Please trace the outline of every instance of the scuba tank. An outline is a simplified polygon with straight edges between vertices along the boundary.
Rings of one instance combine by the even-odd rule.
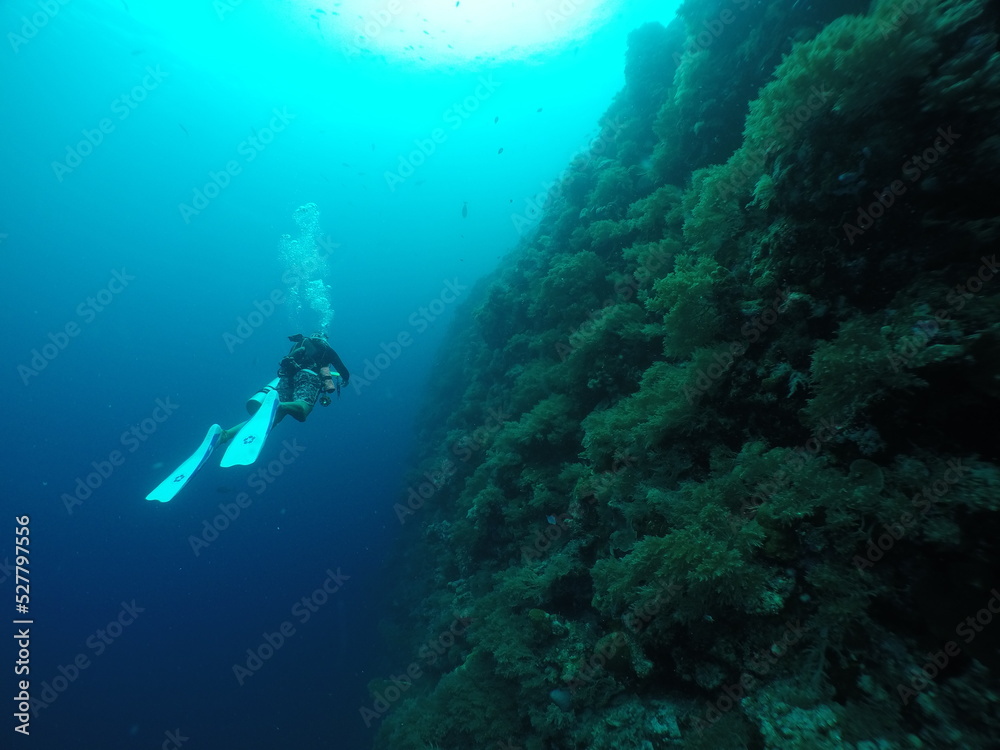
[[[328,406],[331,402],[329,394],[336,391],[339,398],[341,383],[341,377],[339,373],[327,366],[325,366],[320,369],[320,375],[323,393],[320,398],[320,402],[322,406]]]
[[[251,414],[255,414],[260,407],[268,393],[276,388],[279,382],[279,378],[275,378],[270,383],[263,387],[253,396],[247,401],[246,406],[247,411]]]

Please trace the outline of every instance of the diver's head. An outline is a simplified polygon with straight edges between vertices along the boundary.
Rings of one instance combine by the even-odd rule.
[[[323,331],[317,331],[312,334],[312,338],[318,338],[327,341],[329,336]]]

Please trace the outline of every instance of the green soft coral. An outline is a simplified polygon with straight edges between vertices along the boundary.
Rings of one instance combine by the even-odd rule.
[[[760,543],[760,534],[754,529],[731,532],[728,514],[717,507],[705,508],[686,525],[663,536],[648,536],[638,541],[624,557],[600,559],[592,569],[595,588],[594,605],[608,617],[625,617],[630,609],[655,613],[658,620],[694,624],[709,616],[760,611],[762,602],[770,598],[767,593],[768,571],[750,560],[741,548]]]
[[[563,394],[554,394],[542,400],[515,422],[507,422],[499,432],[494,443],[497,454],[518,455],[526,456],[541,445],[556,447],[571,440],[579,430],[579,422],[576,416],[578,406],[571,398]]]
[[[647,307],[652,311],[663,314],[664,336],[664,351],[669,357],[688,358],[697,347],[705,346],[716,341],[722,330],[722,314],[718,308],[716,298],[718,281],[725,273],[712,258],[685,253],[677,257],[673,272],[654,283],[653,290],[646,302]]]
[[[810,381],[813,393],[805,412],[811,426],[818,427],[823,420],[852,422],[861,419],[868,408],[894,390],[914,390],[926,386],[924,381],[898,366],[893,344],[876,320],[869,316],[857,316],[841,325],[833,340],[820,343],[813,354],[810,375]]]
[[[586,318],[589,313],[600,306],[601,302],[611,290],[604,278],[607,273],[605,265],[597,255],[587,250],[571,254],[559,254],[553,257],[528,309],[528,314],[537,325],[544,323],[546,328],[561,325],[573,325]]]
[[[691,368],[657,361],[643,373],[638,391],[605,410],[592,412],[584,421],[584,454],[593,465],[602,469],[623,453],[638,456],[656,450],[669,435],[681,435],[696,428],[706,416],[687,395],[696,386],[697,374]]]
[[[844,15],[825,27],[815,38],[794,47],[774,72],[774,78],[751,104],[744,132],[744,145],[736,159],[741,162],[754,154],[787,152],[806,138],[809,128],[792,126],[803,119],[795,111],[804,106],[812,110],[808,119],[813,120],[835,114],[840,117],[862,117],[870,113],[872,105],[881,101],[886,90],[905,90],[907,81],[915,82],[924,77],[943,56],[940,40],[982,14],[982,3],[977,0],[947,0],[919,3],[901,26],[895,26],[901,10],[897,0],[877,0],[868,15]]]

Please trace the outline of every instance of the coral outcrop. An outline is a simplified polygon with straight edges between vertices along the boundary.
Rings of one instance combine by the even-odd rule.
[[[534,235],[517,248],[458,317],[425,411],[413,486],[438,476],[418,502],[398,501],[405,532],[399,561],[410,573],[396,594],[401,667],[416,658],[421,674],[379,720],[378,749],[819,748],[823,749],[992,748],[1000,746],[1000,271],[997,258],[1000,95],[997,3],[984,0],[878,0],[871,4],[737,1],[686,4],[672,29],[647,25],[632,36],[625,87],[604,118],[616,134],[602,154],[579,159],[566,173]]]

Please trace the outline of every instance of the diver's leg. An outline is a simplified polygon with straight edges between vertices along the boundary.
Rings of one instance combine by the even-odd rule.
[[[291,398],[293,393],[293,385],[290,377],[280,376],[277,387],[279,395],[279,401],[287,398]],[[231,440],[249,420],[246,420],[231,428],[223,430],[220,440],[219,445],[223,445]],[[246,409],[251,416],[255,415],[260,408],[263,399],[257,400],[256,396],[266,392],[266,387],[263,387],[255,396],[246,402]],[[275,421],[275,425],[280,419],[280,412],[278,417]]]
[[[294,387],[293,376],[281,375],[279,381],[277,388],[279,396],[279,404],[275,416],[274,425],[277,425],[283,418],[287,412],[283,407],[286,402],[291,402],[294,398]]]
[[[320,379],[318,374],[308,369],[303,369],[296,373],[294,380],[294,386],[293,399],[288,401],[282,401],[279,406],[277,422],[286,414],[290,415],[298,421],[304,422],[310,413],[318,398],[320,389]]]
[[[229,429],[224,429],[220,437],[219,445],[223,445],[230,441],[240,430],[246,423],[245,421]]]

